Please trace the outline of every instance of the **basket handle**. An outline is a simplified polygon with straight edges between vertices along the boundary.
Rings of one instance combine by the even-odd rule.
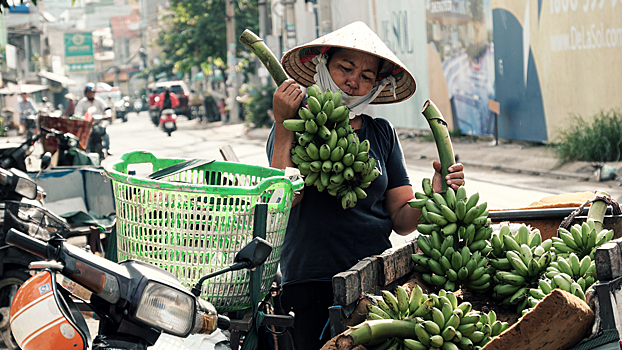
[[[288,178],[284,176],[273,176],[264,179],[260,183],[256,185],[257,195],[261,194],[273,186],[280,183],[284,183],[290,187],[294,192],[300,190],[304,185],[303,179],[299,179],[293,182]]]
[[[144,150],[138,150],[123,154],[121,158],[121,162],[117,163],[121,166],[121,169],[115,169],[118,171],[125,173],[127,173],[127,165],[131,164],[150,163],[155,166],[157,159],[151,152]]]

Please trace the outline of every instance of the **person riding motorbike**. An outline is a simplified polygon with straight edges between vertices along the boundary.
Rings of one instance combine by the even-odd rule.
[[[164,91],[159,95],[159,99],[156,103],[156,105],[160,107],[161,110],[170,109],[174,109],[178,107],[180,102],[176,95],[177,94],[171,93],[170,87],[166,87]]]
[[[107,111],[111,111],[111,108],[100,98],[95,96],[96,90],[95,84],[91,83],[87,83],[84,89],[84,93],[85,97],[80,100],[76,105],[74,114],[82,118],[87,114],[87,111],[94,111],[93,115],[96,114],[105,115]],[[107,133],[103,136],[103,141],[106,146],[105,150],[108,155],[112,154],[108,148],[109,144],[110,146],[109,136]],[[91,113],[88,114],[92,117]]]
[[[83,117],[89,109],[90,107],[94,107],[97,109],[97,113],[104,114],[106,110],[111,109],[106,104],[101,98],[95,96],[96,90],[95,84],[91,83],[87,83],[84,89],[84,93],[85,97],[80,100],[77,104],[75,108],[75,116]]]
[[[22,100],[18,102],[17,111],[19,113],[21,126],[25,132],[26,129],[26,120],[29,114],[39,111],[37,107],[33,100],[28,97],[28,93],[25,92],[21,94]]]

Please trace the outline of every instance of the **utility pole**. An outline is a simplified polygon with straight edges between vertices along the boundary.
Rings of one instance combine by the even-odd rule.
[[[318,13],[319,21],[318,19],[319,31],[319,35],[322,36],[332,32],[332,0],[318,0],[317,7],[318,5]]]
[[[291,49],[296,46],[296,42],[295,9],[294,7],[295,1],[281,2],[285,6],[286,28],[286,51]]]
[[[258,4],[259,26],[259,34],[260,38],[266,40],[266,36],[268,35],[267,30],[267,18],[268,20],[267,11],[267,1],[269,0],[258,0]]]
[[[236,53],[237,37],[235,31],[235,16],[233,0],[226,0],[226,30],[228,50],[227,51],[227,65],[228,67],[227,86],[229,102],[229,123],[235,123],[239,122],[239,108],[237,100],[238,89],[235,69],[236,63]]]

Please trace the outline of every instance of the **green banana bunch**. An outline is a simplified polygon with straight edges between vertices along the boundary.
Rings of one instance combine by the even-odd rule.
[[[497,270],[493,280],[493,298],[500,301],[505,307],[516,307],[518,314],[529,307],[528,290],[537,287],[538,280],[545,274],[555,256],[551,248],[553,244],[551,240],[542,241],[541,234],[538,229],[531,230],[525,225],[521,225],[515,233],[510,232],[510,226],[502,225],[499,230],[493,233],[491,240],[491,245],[493,249],[491,253],[490,265]]]
[[[369,305],[367,320],[388,319],[395,318],[399,308],[402,319],[413,321],[416,339],[405,339],[391,338],[378,345],[373,349],[387,349],[397,344],[405,349],[467,349],[483,346],[508,328],[508,323],[497,320],[494,311],[487,313],[472,310],[472,305],[467,302],[459,303],[455,295],[442,289],[436,294],[432,293],[428,295],[424,294],[419,286],[415,285],[409,297],[404,290],[397,289],[393,302],[389,292],[383,291],[383,299],[379,300],[378,306]],[[408,297],[408,307],[404,306],[405,297]],[[403,304],[400,309],[400,299]],[[383,311],[382,307],[388,308]]]
[[[537,300],[540,300],[554,289],[559,288],[571,293],[585,301],[585,295],[596,281],[596,268],[595,263],[588,254],[580,260],[576,254],[571,253],[567,259],[562,256],[557,256],[556,261],[552,262],[547,269],[545,275],[547,277],[540,280],[536,290],[530,290],[531,296]]]
[[[494,269],[488,266],[488,259],[478,250],[472,252],[468,246],[463,246],[459,251],[455,251],[453,247],[454,240],[453,236],[449,236],[441,242],[440,236],[437,232],[433,232],[430,238],[424,235],[419,235],[416,242],[423,253],[412,254],[412,258],[415,263],[415,270],[421,273],[424,281],[430,285],[442,287],[450,291],[455,291],[461,286],[465,286],[471,290],[483,293],[491,287],[491,279],[494,274]]]
[[[598,247],[612,239],[614,235],[613,230],[604,229],[596,233],[595,220],[589,219],[584,223],[571,226],[569,230],[563,228],[559,228],[557,237],[552,238],[554,251],[560,256],[567,257],[572,253],[576,254],[579,259],[589,255],[592,260],[594,257],[594,252]]]
[[[298,113],[299,119],[291,119],[283,122],[284,127],[296,132],[296,146],[292,148],[291,155],[292,162],[296,165],[305,179],[305,186],[315,186],[319,192],[326,192],[331,195],[339,198],[343,209],[354,208],[359,201],[367,197],[365,190],[380,174],[376,167],[376,160],[369,155],[370,145],[368,140],[360,141],[354,130],[349,124],[349,108],[341,105],[342,95],[340,91],[334,93],[328,90],[323,93],[317,85],[312,85],[307,90],[309,96],[307,100],[307,107],[301,107]]]
[[[417,229],[420,234],[417,242],[423,254],[414,254],[415,270],[423,274],[424,281],[435,286],[442,286],[447,290],[453,291],[462,286],[472,289],[473,291],[484,292],[491,287],[491,279],[495,271],[488,266],[488,255],[492,250],[488,241],[492,234],[491,222],[488,216],[487,203],[478,204],[479,196],[478,192],[467,198],[465,187],[460,187],[456,192],[450,186],[444,194],[434,193],[430,178],[423,178],[422,183],[423,192],[415,192],[415,198],[408,203],[414,208],[421,209],[422,213]]]

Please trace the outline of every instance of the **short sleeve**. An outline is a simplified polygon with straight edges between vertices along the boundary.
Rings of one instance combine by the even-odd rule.
[[[274,124],[273,124],[268,137],[266,145],[266,152],[268,160],[268,164],[272,164],[273,149],[274,149],[275,128]]]
[[[391,189],[407,185],[411,185],[406,168],[405,159],[399,138],[395,129],[392,125],[389,125],[390,129],[390,135],[391,144],[390,151],[387,158],[386,165],[388,180],[387,189]]]

